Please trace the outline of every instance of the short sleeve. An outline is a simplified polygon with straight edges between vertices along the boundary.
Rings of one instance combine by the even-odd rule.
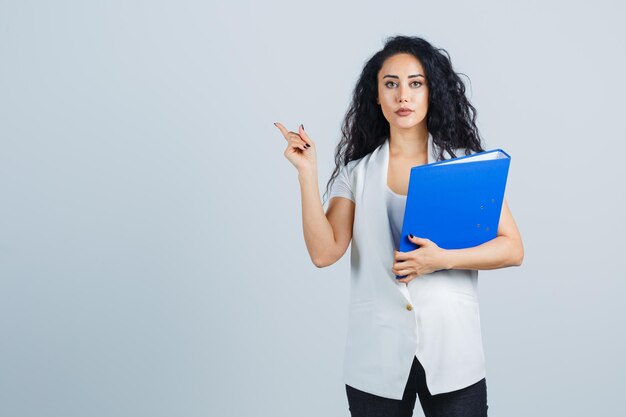
[[[349,199],[354,202],[354,197],[348,172],[347,166],[343,166],[340,170],[337,176],[332,182],[329,194],[329,200],[334,197],[344,197]]]

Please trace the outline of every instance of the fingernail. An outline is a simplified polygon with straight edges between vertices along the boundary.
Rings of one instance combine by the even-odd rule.
[[[411,238],[415,237],[411,234],[407,235]]]
[[[274,125],[277,126],[277,122],[274,122]]]
[[[304,131],[304,127],[302,123],[301,126]]]
[[[305,147],[308,148],[311,146],[309,144],[305,144]]]

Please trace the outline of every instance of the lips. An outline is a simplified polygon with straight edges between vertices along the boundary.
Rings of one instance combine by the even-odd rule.
[[[397,109],[396,114],[397,114],[401,116],[405,116],[410,114],[414,111],[413,110],[405,108],[402,108],[398,110]]]

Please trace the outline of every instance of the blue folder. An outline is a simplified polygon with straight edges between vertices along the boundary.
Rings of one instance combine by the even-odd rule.
[[[476,246],[496,238],[510,163],[510,156],[500,148],[411,168],[408,191],[399,246],[399,252],[411,251],[420,247],[409,240],[408,234],[429,239],[443,249],[458,249]],[[396,278],[405,278],[396,274]]]

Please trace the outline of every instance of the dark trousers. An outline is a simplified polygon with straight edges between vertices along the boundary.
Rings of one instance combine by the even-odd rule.
[[[461,389],[441,394],[431,395],[427,387],[424,369],[415,356],[402,400],[391,399],[368,393],[346,385],[346,391],[351,417],[408,417],[412,416],[417,396],[419,396],[421,407],[426,417],[486,417],[488,408],[486,382],[485,378],[471,385]]]

